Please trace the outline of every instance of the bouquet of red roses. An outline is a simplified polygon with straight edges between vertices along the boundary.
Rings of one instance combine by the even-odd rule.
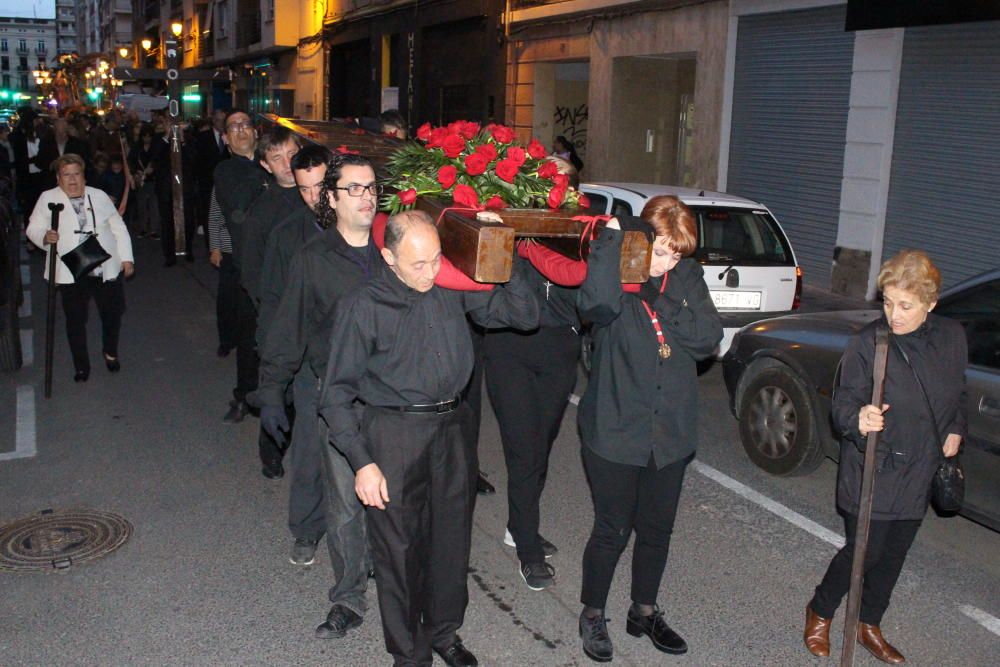
[[[516,142],[514,129],[501,125],[490,124],[482,129],[477,122],[456,121],[444,127],[433,127],[427,122],[416,131],[417,142],[409,142],[394,153],[387,163],[388,186],[397,192],[384,195],[380,203],[382,208],[395,213],[412,207],[418,196],[431,195],[451,198],[457,206],[481,209],[587,207],[586,197],[570,186],[568,176],[559,172],[555,162],[548,159],[545,147],[535,138],[525,147]]]

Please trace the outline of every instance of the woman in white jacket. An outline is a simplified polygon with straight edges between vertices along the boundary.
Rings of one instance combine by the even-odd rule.
[[[42,193],[31,215],[26,234],[31,242],[51,253],[54,249],[60,257],[84,241],[88,234],[95,234],[100,244],[111,257],[77,282],[63,261],[57,261],[56,280],[61,294],[69,344],[75,368],[74,381],[83,382],[89,378],[90,366],[87,347],[86,325],[91,297],[95,301],[102,323],[103,352],[106,366],[113,373],[120,369],[117,349],[122,316],[125,309],[123,281],[134,273],[134,261],[130,237],[123,221],[110,199],[103,191],[86,186],[84,176],[84,161],[79,155],[66,154],[52,162],[52,169],[56,174],[58,186]],[[51,218],[50,203],[61,203],[65,207],[59,214],[57,230],[50,229]]]

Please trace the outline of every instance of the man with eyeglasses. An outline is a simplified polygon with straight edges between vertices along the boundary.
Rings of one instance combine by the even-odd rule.
[[[381,189],[369,160],[357,154],[335,154],[327,165],[315,209],[322,232],[305,243],[292,258],[286,275],[285,288],[263,343],[259,387],[251,399],[261,410],[261,424],[277,439],[290,429],[283,407],[287,389],[292,382],[296,408],[296,430],[307,419],[316,427],[319,379],[325,376],[331,342],[330,337],[334,312],[342,297],[353,292],[370,279],[387,270],[370,234]],[[318,638],[338,638],[362,624],[367,609],[366,592],[370,566],[363,508],[354,493],[354,472],[347,460],[328,443],[324,428],[313,436],[313,460],[320,459],[323,481],[322,524],[316,524],[314,534],[296,536],[291,555],[291,563],[304,565],[313,562],[316,546],[325,533],[336,583],[328,593],[332,606],[325,622],[315,630]],[[309,168],[299,186],[315,184]],[[311,453],[302,451],[294,456],[308,460]],[[304,197],[315,191],[308,187],[302,190]]]

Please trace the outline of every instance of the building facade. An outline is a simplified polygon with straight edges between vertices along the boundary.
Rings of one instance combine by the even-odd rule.
[[[131,46],[133,29],[131,0],[76,0],[76,37],[78,46],[77,51],[84,59],[90,56],[101,57],[108,60],[119,58],[116,54],[121,46]],[[69,0],[58,0],[63,3]]]
[[[77,38],[76,7],[76,0],[55,0],[55,14],[57,41],[57,56],[80,52]]]
[[[33,75],[34,71],[50,67],[55,61],[57,51],[56,20],[13,17],[0,17],[0,88],[8,94],[17,93],[35,98],[40,94]]]

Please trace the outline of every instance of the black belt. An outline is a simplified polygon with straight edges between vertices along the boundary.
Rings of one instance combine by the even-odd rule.
[[[384,409],[407,413],[432,413],[441,414],[453,411],[461,404],[461,397],[455,397],[454,399],[430,404],[421,404],[402,406],[378,406]]]

